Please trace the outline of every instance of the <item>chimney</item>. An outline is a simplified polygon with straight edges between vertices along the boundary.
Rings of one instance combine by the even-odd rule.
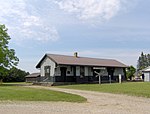
[[[78,53],[76,51],[74,54],[74,57],[78,57]]]

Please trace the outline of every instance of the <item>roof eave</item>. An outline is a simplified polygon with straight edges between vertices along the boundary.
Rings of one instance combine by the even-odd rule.
[[[42,61],[47,57],[53,61],[53,62],[58,63],[56,61],[49,56],[47,55],[49,54],[45,54],[43,57],[36,66],[37,69],[40,68]]]
[[[41,60],[40,60],[36,66],[36,68],[40,68],[40,66],[42,62],[45,58],[47,55],[46,53]]]
[[[99,67],[112,67],[123,68],[127,68],[129,67],[125,65],[123,66],[108,65],[90,65],[78,64],[70,64],[58,63],[58,65],[66,65],[79,66],[86,66]]]

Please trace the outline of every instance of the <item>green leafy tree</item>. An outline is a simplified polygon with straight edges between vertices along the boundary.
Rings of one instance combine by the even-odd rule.
[[[135,74],[136,70],[133,66],[131,66],[127,68],[126,74],[127,78],[131,80],[132,77],[134,77],[134,72]]]
[[[30,74],[28,73],[30,72],[26,72],[22,70],[15,67],[11,68],[8,72],[8,74],[4,77],[3,81],[6,82],[24,82],[25,80],[25,76]]]
[[[13,49],[9,49],[8,44],[9,44],[9,40],[11,39],[7,32],[8,29],[4,26],[6,25],[0,25],[0,78],[1,82],[3,78],[6,74],[7,72],[7,69],[13,68],[12,67],[17,65],[19,61],[20,60],[16,57],[15,53],[15,50]]]

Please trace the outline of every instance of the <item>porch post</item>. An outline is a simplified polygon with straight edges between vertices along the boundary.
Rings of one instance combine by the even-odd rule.
[[[111,75],[109,75],[109,81],[111,85]]]
[[[122,78],[120,73],[119,75],[119,83],[122,83],[122,79],[120,78]]]
[[[101,84],[101,76],[99,74],[99,84]]]

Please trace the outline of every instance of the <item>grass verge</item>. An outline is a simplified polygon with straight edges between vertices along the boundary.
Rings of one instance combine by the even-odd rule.
[[[5,85],[6,84],[0,86],[0,101],[10,100],[13,101],[55,101],[72,102],[85,102],[86,100],[85,98],[78,95],[71,94],[60,92],[48,90],[42,89],[30,88],[18,86],[8,86],[8,83],[6,87]]]
[[[150,83],[142,82],[135,82],[133,83],[129,82],[131,83],[113,84],[100,84],[102,85],[96,84],[87,84],[71,85],[63,86],[59,86],[57,87],[63,88],[74,89],[85,90],[94,91],[103,92],[110,93],[121,94],[125,94],[135,96],[145,97],[150,98]]]

